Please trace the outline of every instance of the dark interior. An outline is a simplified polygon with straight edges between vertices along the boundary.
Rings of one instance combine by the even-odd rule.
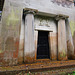
[[[50,56],[49,53],[50,55],[49,48],[48,35],[49,32],[45,31],[44,31],[38,31],[38,39],[37,52],[37,59],[45,59],[50,58]]]
[[[0,0],[0,11],[2,11],[3,10],[4,0]]]
[[[75,5],[75,0],[74,1],[74,7]]]

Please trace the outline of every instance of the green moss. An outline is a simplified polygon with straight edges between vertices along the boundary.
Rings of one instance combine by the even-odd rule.
[[[15,25],[18,23],[19,19],[17,15],[16,15],[18,11],[17,10],[15,14],[15,12],[13,8],[12,7],[11,12],[8,16],[6,20],[6,24],[7,26],[12,25],[14,28],[14,24]]]
[[[26,74],[29,75],[29,73]]]
[[[60,75],[66,75],[66,73],[65,72],[61,72]]]
[[[72,36],[73,36],[75,29],[75,22],[74,21],[70,21],[70,25]]]
[[[65,57],[66,55],[64,49],[63,51],[60,55],[60,57]]]
[[[3,50],[0,50],[0,53],[3,53]]]

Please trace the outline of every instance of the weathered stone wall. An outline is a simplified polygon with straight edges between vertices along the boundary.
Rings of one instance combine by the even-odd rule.
[[[17,7],[13,7],[10,2],[9,0],[5,0],[3,11],[2,16],[2,21],[1,36],[1,43],[0,47],[1,45],[0,50],[0,62],[1,60],[0,64],[3,65],[12,65],[15,64],[13,65],[17,64],[18,53],[19,45],[19,35],[20,31],[21,19],[21,10]]]
[[[24,33],[22,37],[20,37],[21,24],[22,25],[24,25],[24,22],[22,21],[23,9],[27,7],[28,8],[37,9],[39,11],[48,13],[57,14],[55,15],[60,14],[64,14],[69,16],[69,22],[73,38],[74,45],[75,47],[75,27],[74,29],[75,25],[75,21],[74,23],[75,19],[75,11],[74,4],[71,2],[67,2],[69,1],[61,0],[59,3],[58,0],[19,0],[18,1],[16,0],[5,0],[3,9],[2,18],[2,22],[1,35],[1,39],[0,43],[1,41],[0,54],[0,65],[14,65],[18,63],[18,50],[19,50],[21,50],[21,55],[19,55],[23,57],[23,48],[25,47],[23,47],[24,41],[23,43],[24,37]],[[20,44],[20,46],[21,44],[20,49],[19,48],[19,41],[21,42]],[[22,59],[21,61],[23,61],[23,58]],[[67,38],[70,39],[70,38],[71,37]]]

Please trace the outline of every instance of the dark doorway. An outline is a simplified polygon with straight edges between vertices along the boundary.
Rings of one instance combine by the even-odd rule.
[[[2,11],[3,10],[4,0],[0,0],[0,11]]]
[[[2,12],[4,4],[4,0],[0,0],[0,22],[1,20]]]
[[[48,37],[49,32],[45,31],[38,31],[38,39],[37,52],[37,59],[45,59],[50,58],[49,46]]]

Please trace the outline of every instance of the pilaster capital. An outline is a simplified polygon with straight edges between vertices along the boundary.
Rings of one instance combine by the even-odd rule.
[[[23,8],[24,14],[34,14],[35,15],[38,11],[39,10],[29,8],[25,8],[24,10]]]
[[[55,20],[57,20],[57,21],[61,19],[65,19],[64,20],[68,18],[69,18],[69,16],[61,14],[55,16]]]

